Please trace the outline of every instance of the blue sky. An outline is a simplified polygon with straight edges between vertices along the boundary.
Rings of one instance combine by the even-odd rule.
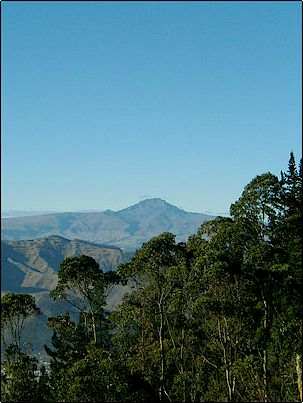
[[[294,151],[298,163],[301,156],[302,98],[302,83],[301,2],[24,2],[2,2],[2,209],[27,209],[69,211],[89,209],[120,209],[146,198],[160,197],[177,206],[189,211],[222,213],[229,211],[230,204],[239,198],[245,185],[257,175],[268,171],[277,174],[286,169],[290,151]]]

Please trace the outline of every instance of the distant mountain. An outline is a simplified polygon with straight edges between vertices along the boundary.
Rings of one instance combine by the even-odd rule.
[[[40,215],[51,214],[60,213],[60,211],[46,211],[26,210],[1,210],[1,218],[9,218],[22,217]],[[100,212],[104,210],[97,210],[93,209],[95,210],[79,210],[75,212],[81,213],[82,212],[86,213],[91,212]]]
[[[66,257],[84,254],[94,258],[105,272],[115,269],[118,265],[128,259],[129,255],[116,247],[103,246],[84,241],[76,240],[70,240],[57,236],[52,236],[33,240],[7,241],[1,241],[1,291],[26,292],[34,292],[53,289],[57,283],[57,273],[61,263]]]
[[[120,264],[130,259],[132,254],[120,250],[119,248],[107,246],[101,246],[88,242],[76,240],[70,240],[57,236],[51,236],[46,238],[31,240],[9,241],[1,241],[1,290],[2,294],[7,292],[28,293],[35,296],[37,304],[42,312],[39,322],[33,320],[27,337],[32,337],[35,333],[34,347],[35,351],[43,352],[43,344],[49,343],[52,332],[46,327],[46,317],[53,316],[68,311],[72,314],[76,314],[69,305],[61,303],[55,303],[49,297],[49,291],[56,287],[57,283],[57,274],[61,263],[66,257],[84,254],[92,257],[97,261],[104,272],[115,269]],[[120,302],[127,289],[121,286],[115,286],[109,293],[107,299],[107,309],[111,309]]]
[[[108,210],[101,212],[64,213],[46,214],[28,217],[6,218],[2,219],[2,239],[9,240],[18,240],[33,239],[55,235],[73,239],[80,239],[106,245],[113,245],[118,247],[132,250],[136,249],[151,238],[167,231],[176,235],[177,242],[186,240],[189,235],[194,234],[203,222],[214,218],[213,216],[197,213],[186,212],[158,198],[144,200],[134,205],[119,211]]]
[[[38,215],[45,214],[56,213],[53,211],[45,211],[27,210],[1,210],[1,218],[10,218],[21,217]]]

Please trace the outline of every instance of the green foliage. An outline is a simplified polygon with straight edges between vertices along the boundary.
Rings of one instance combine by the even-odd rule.
[[[94,259],[88,256],[82,255],[78,257],[76,256],[67,258],[61,263],[58,275],[58,285],[50,294],[55,300],[58,298],[62,298],[82,311],[89,309],[94,301],[98,299],[99,304],[104,305],[104,297],[103,292],[105,285],[103,273]]]
[[[76,323],[71,320],[68,313],[54,317],[48,318],[48,325],[54,332],[52,338],[52,343],[54,351],[45,345],[45,349],[47,353],[52,359],[52,365],[51,367],[53,375],[57,375],[58,371],[62,368],[66,368],[73,362],[82,357],[86,351],[85,347],[86,345],[86,336],[85,331],[81,325]]]
[[[110,273],[103,273],[94,259],[88,256],[82,255],[67,258],[61,263],[58,275],[58,284],[56,288],[50,292],[50,296],[55,300],[59,299],[63,299],[78,310],[84,326],[86,341],[93,340],[97,344],[103,343],[104,339],[101,334],[102,330],[102,326],[105,322],[104,316],[105,294],[105,290],[111,281],[116,281],[116,276]]]
[[[148,398],[152,397],[147,384],[136,374],[131,375],[123,362],[105,351],[91,346],[83,358],[75,362],[70,368],[61,370],[60,375],[60,380],[57,384],[57,399],[61,402],[95,402],[140,401],[144,398]]]
[[[26,323],[26,319],[33,315],[38,315],[40,311],[35,302],[35,298],[30,295],[26,294],[6,293],[1,300],[1,332],[2,340],[3,344],[7,346],[6,338],[8,337],[12,343],[16,345],[21,349],[21,340],[24,327]]]
[[[49,402],[50,394],[49,380],[44,367],[41,368],[41,376],[38,375],[37,359],[21,352],[18,346],[12,343],[6,350],[4,356],[4,361],[1,367],[2,372],[1,385],[1,401],[8,402]]]
[[[231,218],[219,217],[202,225],[196,234],[191,236],[186,243],[176,243],[174,234],[164,233],[143,244],[131,261],[120,266],[117,273],[102,273],[95,261],[87,256],[74,257],[63,260],[60,268],[58,285],[52,293],[54,299],[63,298],[79,310],[78,322],[73,321],[68,314],[50,318],[48,324],[54,331],[52,341],[53,349],[45,347],[51,359],[51,378],[45,373],[37,380],[34,373],[35,361],[19,352],[15,355],[8,349],[6,356],[6,366],[10,375],[3,378],[5,395],[9,400],[15,397],[36,401],[38,395],[54,401],[115,402],[129,401],[194,402],[206,401],[231,402],[253,401],[258,402],[278,401],[285,402],[299,401],[302,390],[299,380],[301,376],[302,324],[302,161],[298,172],[292,152],[287,172],[281,174],[281,180],[270,173],[259,175],[246,186],[240,198],[231,207]],[[108,315],[104,312],[105,292],[107,286],[118,282],[129,285],[132,291],[125,296],[121,305]],[[6,318],[30,314],[30,310],[23,311],[10,302],[10,315],[6,314],[4,324],[11,323]],[[22,395],[23,382],[29,382],[28,395]]]

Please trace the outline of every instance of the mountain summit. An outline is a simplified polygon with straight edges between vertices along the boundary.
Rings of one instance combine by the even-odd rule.
[[[169,213],[174,213],[178,214],[181,212],[185,213],[185,211],[178,208],[162,199],[158,198],[154,198],[150,199],[146,199],[141,201],[136,204],[121,210],[117,211],[117,214],[121,217],[126,217],[130,215],[153,214]],[[188,213],[191,214],[193,213]]]
[[[104,245],[112,245],[127,249],[136,249],[151,238],[167,231],[175,234],[178,241],[185,241],[189,235],[194,234],[203,222],[214,217],[197,213],[187,212],[159,198],[144,199],[136,204],[118,211],[107,210],[103,212],[75,213],[61,213],[40,215],[36,216],[2,219],[2,239],[13,240],[35,239],[52,235],[56,235],[71,239],[80,239]]]
[[[127,209],[119,210],[121,211],[129,209],[136,207],[136,208],[139,207],[145,206],[143,207],[160,208],[166,206],[176,207],[167,202],[163,199],[159,198],[148,198],[150,199],[145,199],[137,203],[136,204],[126,208]]]

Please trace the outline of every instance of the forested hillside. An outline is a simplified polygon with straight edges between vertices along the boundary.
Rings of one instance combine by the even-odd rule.
[[[211,221],[203,223],[197,233],[190,236],[187,242],[177,242],[174,234],[167,232],[151,239],[138,249],[131,261],[121,264],[116,272],[104,272],[93,258],[84,255],[68,257],[61,262],[57,286],[49,294],[58,305],[63,301],[79,311],[79,321],[74,322],[67,313],[48,318],[48,325],[53,331],[52,348],[45,348],[52,361],[49,374],[43,367],[36,373],[37,361],[22,344],[22,332],[28,318],[39,316],[34,298],[28,295],[8,293],[2,299],[2,331],[11,332],[10,343],[3,339],[6,349],[2,372],[1,401],[67,402],[297,402],[302,400],[302,159],[297,169],[294,156],[291,152],[288,168],[279,178],[269,172],[258,175],[245,187],[240,198],[231,205],[229,218],[218,217]],[[125,296],[121,305],[110,313],[105,311],[105,290],[112,284],[130,285],[132,291]]]

